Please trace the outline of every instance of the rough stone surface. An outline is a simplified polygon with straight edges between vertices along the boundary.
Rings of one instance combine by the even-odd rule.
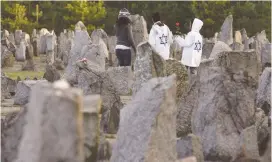
[[[45,35],[49,34],[49,31],[47,29],[43,28],[42,28],[39,33],[39,37],[40,35],[39,39],[38,48],[40,50],[38,50],[40,54],[46,54],[46,47],[47,49],[46,44],[46,38],[47,36]]]
[[[263,68],[267,67],[271,67],[271,43],[266,43],[268,44],[264,44],[261,51],[261,58],[262,66]]]
[[[60,80],[61,76],[57,69],[52,65],[46,65],[45,72],[43,78],[45,78],[47,81],[52,82],[59,80]]]
[[[177,140],[177,151],[178,159],[181,159],[192,156],[195,156],[197,160],[197,162],[204,162],[204,158],[202,150],[202,147],[200,139],[196,136],[192,134],[190,134],[187,136]]]
[[[98,149],[100,133],[99,129],[100,119],[99,115],[100,115],[101,104],[102,102],[101,97],[98,95],[90,95],[85,97],[84,96],[83,107],[83,118],[84,138],[84,145],[85,161],[96,161],[98,157]]]
[[[247,127],[254,124],[255,104],[254,100],[256,96],[256,90],[259,76],[258,71],[257,56],[255,52],[222,52],[217,58],[206,63],[211,65],[206,68],[201,68],[199,72],[200,78],[200,85],[198,97],[198,102],[200,103],[192,115],[192,133],[200,137],[204,153],[205,160],[210,161],[214,159],[224,161],[231,161],[237,158],[240,150],[238,145],[240,138],[240,133]]]
[[[234,42],[236,42],[242,44],[242,36],[240,31],[235,31],[235,37]]]
[[[143,85],[143,86],[137,93],[133,100],[121,110],[120,126],[117,135],[116,143],[115,143],[110,161],[113,162],[141,161],[156,162],[175,162],[177,157],[176,152],[176,135],[175,126],[176,120],[175,116],[176,112],[175,96],[176,92],[176,87],[175,83],[176,79],[175,75],[163,78],[156,78],[152,79]]]
[[[253,125],[243,130],[240,135],[240,144],[239,142],[240,148],[240,157],[235,161],[259,161],[260,159],[258,147],[257,140],[257,131],[255,126]]]
[[[105,61],[108,55],[108,52],[107,47],[101,38],[97,42],[90,45],[88,45],[84,46],[81,52],[81,54],[80,58],[85,58],[92,61],[92,63],[94,63],[101,67],[101,69],[104,69],[105,71]]]
[[[265,68],[265,69],[262,74],[260,78],[260,79],[257,91],[256,101],[257,107],[262,108],[267,116],[270,111],[271,111],[271,68]]]
[[[102,111],[101,128],[104,132],[113,134],[117,132],[119,125],[119,119],[120,109],[124,106],[121,102],[120,97],[117,92],[116,88],[115,88],[113,83],[106,71],[103,70],[98,66],[87,60],[87,62],[86,63],[79,61],[77,63],[78,68],[79,66],[80,71],[78,79],[78,85],[83,91],[84,95],[96,94],[100,94],[102,97]]]
[[[233,16],[231,15],[229,15],[225,20],[221,28],[221,31],[219,41],[221,41],[227,44],[227,45],[231,45],[233,42]]]
[[[215,43],[210,43],[208,42],[203,45],[202,55],[202,59],[208,59],[210,56],[214,47]]]
[[[114,86],[116,89],[118,94],[121,95],[129,95],[131,93],[131,89],[133,81],[133,74],[130,66],[125,66],[127,67],[109,67],[111,68],[107,69],[107,72],[114,85]]]
[[[22,40],[19,45],[19,48],[16,49],[15,55],[16,61],[25,61],[26,59],[26,46],[24,42]]]
[[[134,83],[132,89],[132,93],[135,94],[141,87],[142,83],[144,83],[151,79],[153,77],[161,77],[166,76],[166,72],[165,61],[162,57],[157,54],[153,52],[148,42],[143,42],[137,46],[137,55],[136,59],[134,63]]]
[[[15,33],[15,45],[18,45],[19,47],[21,40],[22,30],[16,30]]]
[[[221,41],[217,41],[214,46],[211,53],[209,58],[214,58],[218,56],[219,54],[220,53],[226,51],[231,51],[231,48],[225,43]]]
[[[84,27],[83,27],[81,27],[85,30],[81,30],[76,28],[75,32],[75,36],[73,41],[74,43],[69,54],[69,57],[68,64],[65,70],[64,77],[70,84],[76,84],[79,71],[78,70],[75,64],[80,58],[81,60],[81,51],[82,51],[84,46],[86,45],[90,45],[91,44],[91,40],[88,33]],[[81,23],[80,23],[78,23],[79,29]]]
[[[28,106],[28,110],[26,114],[26,124],[23,131],[23,134],[20,145],[18,147],[18,154],[16,162],[27,162],[31,161],[48,162],[48,161],[55,162],[61,161],[72,162],[81,162],[84,158],[84,153],[83,146],[84,142],[83,129],[83,119],[81,111],[82,109],[82,95],[79,90],[69,88],[68,82],[60,81],[53,84],[46,83],[38,84],[34,86],[30,96],[30,101]]]
[[[185,66],[176,60],[166,60],[165,66],[166,70],[166,75],[169,76],[173,74],[176,74],[177,78],[176,80],[177,88],[177,93],[176,91],[177,102],[180,99],[185,92],[188,86],[188,75]]]
[[[263,155],[267,149],[267,143],[268,143],[271,130],[271,126],[269,124],[269,120],[270,120],[268,116],[265,116],[265,114],[263,110],[259,108],[257,108],[255,115],[255,125],[257,130],[257,134],[258,146],[260,155]]]
[[[2,69],[4,67],[12,67],[14,64],[14,60],[15,60],[13,56],[13,54],[7,47],[7,46],[1,44],[1,65]]]
[[[257,33],[256,36],[255,45],[255,49],[259,60],[262,61],[262,56],[263,58],[261,51],[262,53],[263,46],[264,48],[268,48],[269,47],[264,47],[265,45],[270,43],[267,38],[266,33],[264,30],[260,33]],[[271,44],[270,45],[271,47]]]
[[[26,123],[25,119],[25,115],[27,111],[27,106],[26,106],[22,108],[21,108],[19,112],[15,112],[7,115],[3,121],[1,121],[1,161],[10,162],[16,160],[18,152],[18,147],[20,143],[20,141],[22,137],[23,132],[23,128]]]
[[[182,159],[175,161],[177,162],[198,162],[196,158],[197,157],[191,156],[193,157],[189,157]]]
[[[108,37],[108,41],[107,45],[108,43],[109,55],[109,60],[110,66],[112,66],[116,67],[118,64],[118,60],[115,53],[115,49],[117,41],[117,40],[116,36],[110,36]]]
[[[243,44],[238,42],[235,42],[231,45],[232,49],[232,50],[237,51],[243,51],[244,49],[244,45]]]
[[[177,36],[177,35],[172,36],[174,37],[173,42],[170,46],[170,57],[175,59],[177,60],[181,60],[182,56],[183,47],[180,47],[176,40]]]
[[[14,104],[21,105],[25,105],[27,102],[28,104],[30,92],[31,91],[31,87],[37,83],[42,82],[47,82],[44,80],[36,80],[38,81],[30,80],[25,80],[23,81],[19,81],[16,87],[16,90],[14,98]]]

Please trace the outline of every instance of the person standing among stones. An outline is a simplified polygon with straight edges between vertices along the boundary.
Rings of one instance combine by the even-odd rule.
[[[185,66],[188,71],[189,78],[192,74],[194,74],[193,75],[197,73],[196,68],[199,67],[201,60],[202,52],[203,40],[202,36],[199,32],[201,29],[203,25],[203,22],[200,20],[196,18],[195,18],[192,25],[191,30],[184,39],[182,37],[178,36],[176,40],[181,47],[184,47],[183,50],[181,62]]]
[[[130,15],[129,11],[125,8],[124,8],[120,10],[117,21],[115,26],[116,30],[117,43],[116,46],[115,51],[116,49],[116,54],[120,66],[130,66],[131,64],[131,46],[136,54],[136,48],[133,36],[132,31],[131,21],[129,17]]]
[[[170,51],[170,46],[173,42],[173,36],[168,26],[160,21],[160,14],[157,12],[152,15],[152,17],[153,25],[150,31],[149,35],[149,39],[148,41],[154,51],[159,54],[162,58],[166,60],[169,59]]]

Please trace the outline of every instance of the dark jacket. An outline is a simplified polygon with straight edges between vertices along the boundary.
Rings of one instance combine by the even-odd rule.
[[[135,52],[136,52],[136,48],[132,32],[132,28],[131,25],[117,25],[116,23],[115,27],[117,40],[117,45],[123,45],[128,47],[132,47]]]

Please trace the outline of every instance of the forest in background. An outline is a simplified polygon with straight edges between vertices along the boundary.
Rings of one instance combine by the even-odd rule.
[[[201,32],[204,37],[213,37],[215,32],[218,32],[225,19],[229,14],[233,14],[233,31],[245,28],[247,32],[248,36],[252,36],[261,31],[266,30],[268,39],[271,40],[271,1],[175,1],[94,1],[78,0],[76,1],[1,1],[1,28],[13,32],[17,29],[21,29],[30,34],[34,28],[38,29],[45,28],[55,31],[57,35],[65,29],[74,29],[74,25],[81,20],[87,27],[89,34],[96,28],[102,28],[110,35],[114,34],[113,27],[116,21],[120,9],[126,8],[133,14],[138,14],[143,16],[147,22],[148,32],[152,26],[151,17],[153,12],[159,12],[164,23],[167,24],[174,34],[179,33],[188,33],[190,24],[196,16],[205,22]],[[177,22],[179,22],[180,26],[176,26]]]

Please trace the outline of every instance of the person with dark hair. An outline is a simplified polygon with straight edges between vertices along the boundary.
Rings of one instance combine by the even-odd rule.
[[[133,38],[131,22],[130,17],[129,19],[130,14],[128,10],[124,8],[120,10],[117,21],[115,27],[116,31],[117,43],[115,50],[116,50],[116,54],[120,66],[130,66],[131,64],[131,47],[132,47],[136,54],[136,47],[134,42],[134,38]]]
[[[148,41],[154,51],[159,54],[162,58],[166,60],[169,59],[170,51],[170,46],[173,42],[173,37],[172,33],[168,27],[168,26],[161,22],[160,19],[160,14],[157,12],[152,15],[152,17],[153,25],[150,31],[149,35],[149,39]]]

